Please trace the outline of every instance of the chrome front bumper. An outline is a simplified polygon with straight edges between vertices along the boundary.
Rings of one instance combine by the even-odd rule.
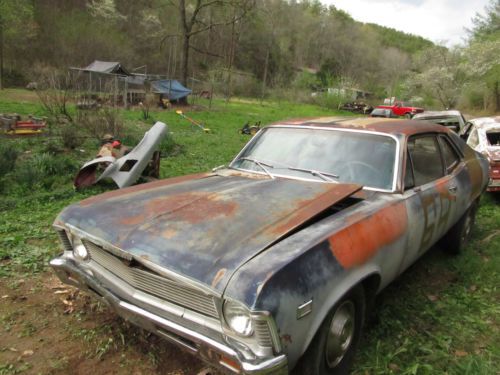
[[[86,291],[92,292],[104,301],[120,316],[136,325],[172,342],[184,349],[198,356],[203,360],[224,370],[239,374],[254,374],[275,375],[288,374],[287,357],[283,354],[267,359],[256,360],[251,362],[245,359],[236,351],[229,346],[165,318],[152,313],[142,308],[121,299],[103,286],[98,280],[86,273],[76,265],[73,260],[58,256],[49,263],[63,283],[75,286]],[[237,364],[237,366],[230,365],[230,363]]]

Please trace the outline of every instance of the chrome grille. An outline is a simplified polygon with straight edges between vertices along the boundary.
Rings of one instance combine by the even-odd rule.
[[[57,233],[61,242],[63,246],[64,251],[73,251],[73,248],[71,243],[65,230],[57,230]]]
[[[118,258],[91,242],[83,240],[83,242],[90,254],[91,259],[123,280],[135,288],[144,292],[161,298],[165,300],[192,310],[213,317],[218,318],[217,310],[214,297],[180,284],[176,282],[143,269],[128,266]]]
[[[255,332],[257,339],[259,345],[263,347],[271,347],[273,346],[272,341],[272,339],[270,335],[269,327],[267,321],[263,320],[256,320],[255,323]]]

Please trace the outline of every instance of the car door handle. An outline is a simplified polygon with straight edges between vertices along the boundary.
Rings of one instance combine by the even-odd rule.
[[[453,185],[449,187],[448,190],[452,193],[456,193],[457,191],[457,186],[455,185]]]

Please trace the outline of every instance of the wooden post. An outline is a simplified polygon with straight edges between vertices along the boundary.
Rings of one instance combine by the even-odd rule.
[[[125,78],[124,83],[124,87],[123,104],[125,109],[127,108],[127,104],[128,88],[128,84],[126,76]]]

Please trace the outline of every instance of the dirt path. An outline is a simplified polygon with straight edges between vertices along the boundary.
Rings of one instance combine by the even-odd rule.
[[[92,298],[62,284],[50,272],[40,276],[12,281],[0,278],[0,374],[16,374],[20,372],[30,374],[155,374],[187,375],[197,374],[205,367],[202,362],[167,342],[132,326],[118,317],[104,306],[95,302]]]

